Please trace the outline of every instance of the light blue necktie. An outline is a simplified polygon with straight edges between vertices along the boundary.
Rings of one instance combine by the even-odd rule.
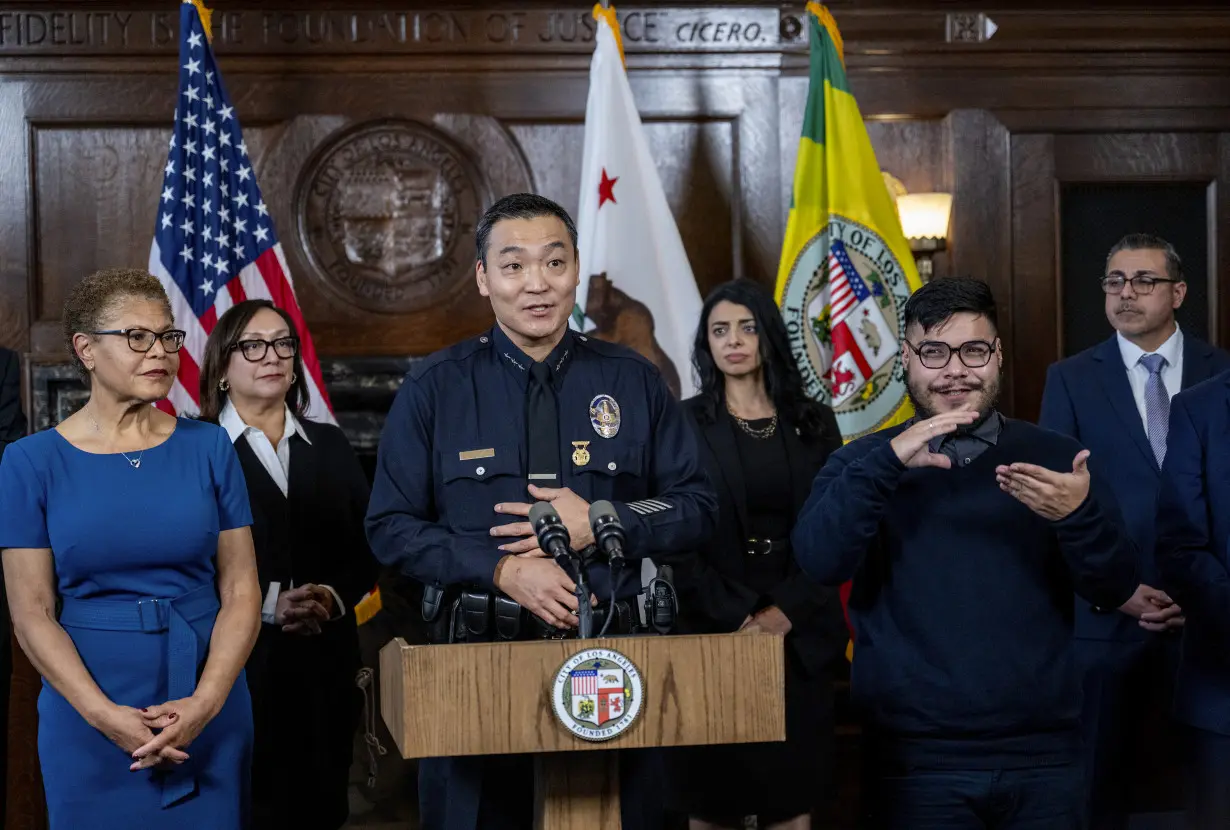
[[[1161,376],[1161,371],[1168,363],[1165,357],[1159,354],[1148,354],[1140,356],[1139,362],[1149,371],[1144,394],[1147,435],[1158,465],[1162,465],[1166,452],[1170,399]]]

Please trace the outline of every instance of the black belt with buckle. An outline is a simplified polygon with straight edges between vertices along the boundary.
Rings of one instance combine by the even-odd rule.
[[[791,548],[791,544],[789,539],[780,539],[774,540],[770,539],[750,538],[746,540],[746,554],[750,556],[765,556],[775,553],[783,553],[788,552]]]

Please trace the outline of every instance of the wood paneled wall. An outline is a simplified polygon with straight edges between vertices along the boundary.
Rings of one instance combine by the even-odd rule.
[[[421,355],[488,326],[491,314],[473,288],[469,261],[475,208],[512,189],[533,188],[576,210],[592,32],[588,1],[525,2],[217,2],[214,46],[320,354],[344,362]],[[1230,250],[1230,18],[1222,3],[899,0],[836,0],[830,5],[843,31],[850,78],[883,167],[913,191],[940,189],[956,194],[949,250],[937,260],[937,273],[983,276],[996,291],[1009,361],[1003,408],[1026,419],[1036,415],[1046,366],[1060,354],[1059,193],[1064,182],[1206,182],[1209,186],[1210,265],[1208,279],[1214,337],[1230,340],[1230,304],[1221,300]],[[36,394],[63,373],[59,310],[68,287],[95,267],[146,263],[176,92],[176,11],[175,0],[27,0],[0,3],[0,340],[28,356],[29,404],[46,415],[56,402]],[[735,275],[773,282],[808,79],[802,3],[746,1],[741,3],[645,4],[619,8],[634,92],[702,291]],[[437,232],[441,255],[430,261],[336,262],[340,230],[321,221],[312,200],[347,176],[351,189],[369,185],[385,163],[442,177],[459,213]],[[19,687],[10,721],[17,731],[8,804],[9,828],[41,827],[30,718],[33,683]],[[392,151],[365,140],[382,128],[393,131]],[[985,40],[987,17],[999,30]]]

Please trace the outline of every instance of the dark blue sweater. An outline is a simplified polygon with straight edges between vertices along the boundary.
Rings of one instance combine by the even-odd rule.
[[[876,731],[888,737],[889,743],[933,765],[989,767],[1068,756],[1074,751],[1082,694],[1072,648],[1073,590],[1098,606],[1115,608],[1130,598],[1137,585],[1136,555],[1111,502],[1096,492],[1066,519],[1050,523],[998,488],[995,466],[1024,461],[1067,473],[1081,447],[1071,439],[1024,422],[1006,419],[999,441],[963,469],[905,469],[889,443],[904,427],[892,428],[855,441],[832,455],[818,477],[793,533],[793,549],[803,571],[825,585],[855,580],[849,608],[855,635],[851,693]]]

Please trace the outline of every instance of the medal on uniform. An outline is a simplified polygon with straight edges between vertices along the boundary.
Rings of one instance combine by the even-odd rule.
[[[590,404],[590,411],[591,423],[597,434],[604,438],[612,438],[618,433],[621,421],[619,405],[612,396],[604,393],[595,397]]]
[[[574,450],[572,456],[572,460],[573,464],[579,467],[588,464],[590,460],[590,455],[587,449],[590,441],[573,441]]]

